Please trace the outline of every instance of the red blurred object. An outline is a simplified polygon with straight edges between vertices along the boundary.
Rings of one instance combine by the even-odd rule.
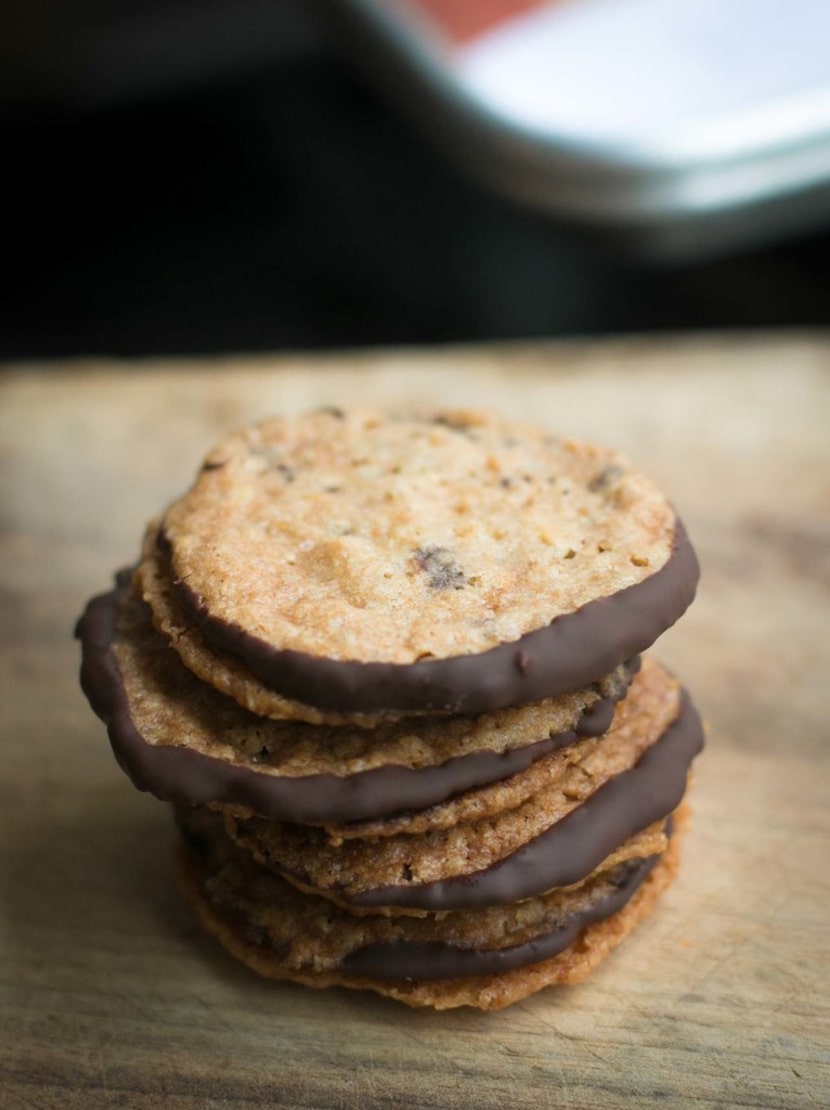
[[[414,0],[414,5],[424,11],[454,41],[459,43],[473,39],[481,33],[509,20],[517,15],[542,4],[546,0]]]

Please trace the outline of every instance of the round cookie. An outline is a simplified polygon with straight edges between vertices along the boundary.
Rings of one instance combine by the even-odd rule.
[[[444,914],[426,919],[355,917],[324,900],[297,891],[229,845],[215,825],[204,824],[210,813],[184,815],[184,843],[180,858],[180,883],[205,928],[233,955],[265,977],[296,981],[312,987],[340,986],[372,990],[414,1006],[430,1006],[439,1009],[468,1005],[486,1010],[504,1007],[551,984],[581,982],[651,910],[676,872],[678,861],[677,827],[663,856],[631,861],[596,875],[576,890],[556,892],[512,906]]]
[[[569,775],[571,784],[567,789],[572,799],[587,796],[589,779],[588,769],[600,759],[621,758],[620,766],[633,757],[644,742],[642,724],[636,717],[644,711],[666,722],[677,712],[679,689],[652,658],[643,656],[641,673],[632,678],[629,695],[614,706],[606,729],[586,729],[582,718],[571,743],[558,745],[532,763],[507,777],[456,794],[441,803],[383,818],[344,823],[324,822],[329,844],[336,846],[348,840],[372,841],[381,838],[442,832],[458,825],[485,820],[517,808],[535,796],[565,782]],[[597,738],[614,731],[614,740],[598,752]],[[604,708],[610,699],[604,699],[596,705]],[[660,725],[656,723],[650,731],[655,736]],[[592,725],[595,718],[592,709],[588,720]],[[495,711],[495,716],[512,711]]]
[[[677,868],[677,838],[672,829],[703,734],[698,715],[677,682],[641,652],[681,615],[695,594],[699,566],[680,522],[658,488],[615,453],[482,413],[397,414],[329,409],[257,426],[230,436],[207,457],[192,488],[147,529],[139,568],[120,576],[116,590],[91,601],[76,628],[83,644],[82,687],[107,728],[117,760],[136,784],[179,807],[181,884],[206,927],[233,953],[266,977],[373,990],[416,1006],[498,1008],[555,982],[579,982],[648,911]]]
[[[314,413],[293,420],[273,420],[230,437],[210,454],[192,489],[166,512],[157,542],[147,546],[140,573],[144,596],[189,667],[260,714],[309,718],[308,710],[363,718],[429,712],[467,713],[542,700],[587,685],[648,646],[682,614],[694,595],[699,568],[680,524],[661,492],[617,454],[481,414],[452,413],[423,418],[359,411]]]
[[[195,805],[215,803],[233,807],[235,813],[296,822],[357,822],[437,805],[450,797],[524,770],[549,753],[607,729],[616,701],[625,695],[635,666],[621,667],[594,686],[539,704],[463,718],[417,718],[407,723],[387,722],[370,731],[346,725],[336,728],[291,721],[258,718],[195,677],[153,627],[147,606],[130,592],[125,579],[118,589],[90,601],[77,629],[83,645],[82,684],[95,710],[106,721],[116,757],[136,785],[166,800]]]
[[[580,758],[569,762],[567,749],[547,757],[522,774],[533,776],[536,789],[518,807],[418,835],[400,834],[366,841],[352,840],[333,845],[322,830],[255,819],[227,819],[228,833],[262,863],[304,890],[323,895],[346,907],[381,912],[425,912],[508,903],[581,881],[626,840],[669,814],[679,804],[685,791],[689,765],[703,744],[700,720],[687,697],[656,663],[637,677],[628,700],[632,711],[600,739],[580,743]]]

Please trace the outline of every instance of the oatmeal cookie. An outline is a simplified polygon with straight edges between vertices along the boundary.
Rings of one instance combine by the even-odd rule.
[[[214,815],[201,810],[182,814],[184,841],[180,856],[180,884],[204,926],[234,956],[265,977],[292,980],[314,988],[338,986],[375,991],[413,1006],[446,1009],[466,1005],[485,1010],[501,1008],[553,984],[581,982],[646,915],[676,873],[678,862],[678,821],[667,847],[660,855],[630,860],[603,870],[578,887],[512,905],[419,918],[357,917],[320,898],[299,891],[262,868],[227,840]]]
[[[371,725],[375,718],[418,713],[471,713],[537,701],[582,688],[646,648],[681,615],[694,596],[699,568],[672,506],[652,483],[616,453],[482,414],[458,412],[419,417],[355,410],[317,412],[292,420],[273,420],[231,436],[208,456],[194,485],[149,533],[138,577],[157,622],[192,670],[257,713],[310,720],[353,718]]]
[[[434,806],[480,786],[511,777],[559,749],[607,730],[615,704],[627,691],[635,665],[624,666],[594,685],[535,705],[493,711],[473,717],[413,718],[405,722],[385,722],[372,731],[352,725],[336,727],[257,717],[194,676],[153,627],[147,606],[131,593],[124,578],[119,588],[90,601],[77,629],[83,645],[82,683],[94,709],[106,721],[115,756],[136,785],[167,801],[194,804],[222,804],[241,816],[257,815],[274,820],[313,823],[338,823],[347,836],[352,824]]]

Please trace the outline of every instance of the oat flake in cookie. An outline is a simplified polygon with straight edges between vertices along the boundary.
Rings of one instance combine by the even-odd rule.
[[[257,691],[256,712],[316,720],[321,712],[364,718],[431,712],[469,713],[541,700],[590,684],[647,647],[679,617],[693,598],[698,574],[697,562],[674,511],[657,487],[616,453],[486,415],[457,412],[426,417],[398,416],[365,410],[326,410],[293,419],[275,419],[229,437],[209,455],[193,487],[166,512],[141,571],[144,593],[162,627],[191,669],[213,683],[212,654],[241,671]],[[176,625],[161,595],[167,590],[180,619]],[[224,690],[238,698],[238,684]]]

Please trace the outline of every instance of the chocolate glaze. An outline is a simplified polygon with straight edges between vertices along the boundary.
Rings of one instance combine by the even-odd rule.
[[[612,778],[572,812],[506,858],[491,867],[472,874],[412,886],[398,885],[377,888],[347,897],[340,891],[342,902],[361,907],[403,907],[437,911],[463,909],[511,903],[584,880],[615,849],[631,837],[672,812],[680,802],[685,791],[689,764],[703,746],[703,731],[699,716],[684,690],[679,717],[645,753],[634,767]]]
[[[671,557],[663,567],[638,584],[593,601],[512,642],[499,645],[483,653],[417,661],[410,664],[335,660],[272,646],[241,627],[209,613],[199,595],[185,582],[170,578],[177,599],[214,649],[237,656],[266,687],[288,698],[319,708],[347,713],[398,712],[447,712],[468,714],[543,700],[587,685],[644,650],[681,616],[694,597],[699,576],[698,562],[681,522],[677,520]],[[159,549],[170,558],[171,541],[160,531],[158,539]]]
[[[551,958],[572,944],[588,924],[604,920],[623,908],[662,857],[658,856],[624,861],[612,869],[603,880],[607,889],[592,904],[571,915],[558,927],[529,941],[498,950],[475,950],[462,948],[452,943],[403,941],[370,943],[349,953],[340,963],[340,969],[347,974],[394,980],[431,980],[500,973]],[[220,847],[225,835],[220,816],[202,808],[176,811],[176,820],[190,855],[198,863],[205,897],[209,897],[207,884],[224,857]],[[252,924],[239,908],[216,907],[217,911],[251,943],[280,951],[280,946],[272,944],[265,929]],[[665,825],[666,836],[672,837],[674,821],[669,817]]]
[[[619,874],[608,893],[594,904],[572,914],[562,926],[524,943],[507,948],[487,950],[464,949],[441,942],[414,943],[408,942],[375,943],[353,951],[339,965],[344,973],[376,979],[403,980],[434,980],[498,974],[543,961],[557,955],[573,943],[588,924],[605,920],[624,906],[647,877],[660,857],[653,856],[620,865]]]
[[[607,697],[596,702],[571,730],[552,735],[524,748],[504,753],[480,752],[453,758],[438,766],[416,769],[391,765],[347,776],[320,774],[298,777],[278,777],[181,747],[151,745],[142,738],[131,716],[126,689],[113,647],[116,637],[118,590],[91,599],[75,630],[83,645],[81,685],[94,711],[105,721],[116,760],[139,790],[150,791],[162,800],[200,806],[211,802],[246,806],[265,819],[304,823],[356,821],[390,816],[403,811],[421,809],[441,802],[457,793],[514,775],[552,751],[576,741],[579,737],[601,735],[610,725],[616,700]],[[632,676],[640,666],[638,658],[627,665]]]

